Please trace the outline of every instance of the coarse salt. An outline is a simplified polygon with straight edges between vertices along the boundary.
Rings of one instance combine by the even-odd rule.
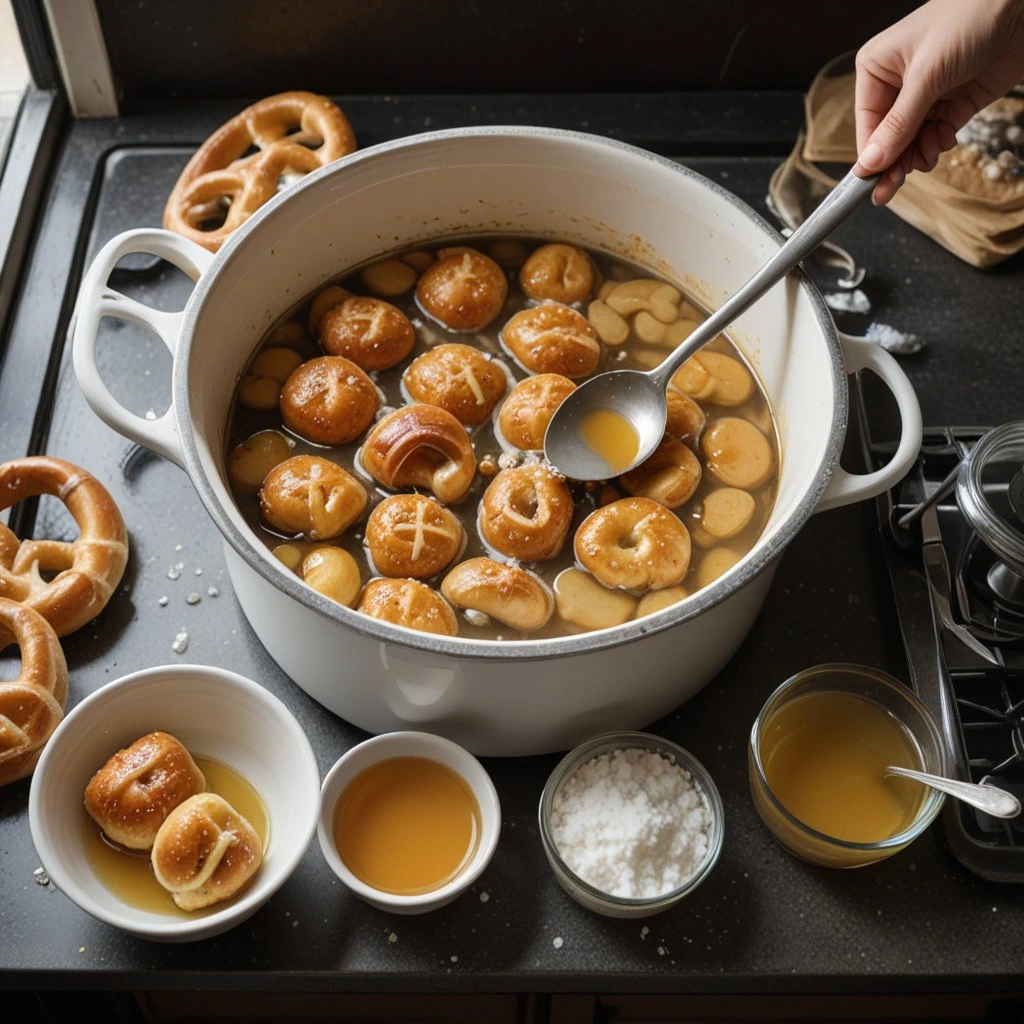
[[[687,770],[657,752],[629,747],[602,754],[583,764],[561,785],[552,802],[551,833],[560,856],[574,873],[600,891],[623,898],[655,898],[680,887],[697,872],[708,854],[712,825],[710,806]]]

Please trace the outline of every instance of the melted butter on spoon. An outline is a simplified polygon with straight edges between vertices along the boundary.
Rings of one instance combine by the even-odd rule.
[[[580,436],[588,448],[605,461],[613,475],[630,467],[636,459],[639,450],[640,440],[638,432],[622,414],[608,408],[598,408],[585,413],[580,428]]]

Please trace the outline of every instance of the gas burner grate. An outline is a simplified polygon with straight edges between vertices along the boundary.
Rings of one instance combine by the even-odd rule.
[[[987,583],[992,567],[1001,561],[987,548],[961,510],[954,489],[958,466],[988,431],[981,428],[938,428],[926,430],[918,461],[904,480],[877,500],[886,559],[907,654],[911,680],[943,731],[954,776],[971,781],[989,780],[1024,800],[1024,610],[1002,600]],[[967,867],[988,879],[1024,882],[1024,817],[1008,821],[998,820],[958,801],[949,800],[943,811],[943,828],[952,853]],[[1007,491],[1019,464],[1003,463],[986,474],[985,495],[992,507],[1012,518]],[[892,455],[893,445],[871,439],[871,419],[858,391],[862,436],[868,461],[878,468]],[[931,504],[922,510],[921,503],[931,498]]]

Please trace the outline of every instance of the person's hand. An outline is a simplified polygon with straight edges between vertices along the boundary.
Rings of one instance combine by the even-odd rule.
[[[858,159],[853,170],[862,177],[885,171],[871,197],[876,204],[888,203],[912,170],[930,171],[935,166],[941,153],[956,145],[956,132],[978,111],[1006,93],[1024,77],[1024,0],[932,0],[867,42],[857,54],[855,100]]]

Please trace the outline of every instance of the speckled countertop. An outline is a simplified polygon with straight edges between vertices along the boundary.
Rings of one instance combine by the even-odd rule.
[[[747,791],[746,746],[750,726],[764,698],[780,681],[808,665],[834,660],[866,663],[907,676],[872,502],[813,516],[781,561],[764,609],[739,653],[699,695],[651,728],[690,749],[711,770],[725,803],[726,835],[720,862],[705,883],[677,909],[643,922],[597,918],[568,899],[550,873],[537,836],[536,803],[557,756],[487,761],[503,805],[503,830],[496,856],[476,887],[449,907],[419,919],[390,916],[361,903],[334,879],[314,841],[293,877],[248,923],[216,939],[182,947],[134,940],[90,918],[51,885],[39,885],[27,818],[28,783],[0,789],[0,986],[391,991],[910,992],[1020,989],[1024,924],[1024,886],[983,882],[952,859],[937,826],[888,862],[843,873],[806,865],[785,852],[761,825]],[[221,665],[254,678],[286,701],[312,740],[322,773],[363,734],[322,709],[281,674],[249,629],[227,580],[219,537],[181,470],[131,448],[90,414],[58,349],[80,264],[67,247],[72,224],[87,257],[119,230],[158,222],[163,199],[193,145],[232,110],[217,106],[185,123],[170,114],[137,120],[71,126],[39,225],[37,254],[9,330],[0,371],[0,433],[3,458],[43,450],[84,465],[106,482],[123,511],[131,537],[131,558],[122,587],[98,621],[64,641],[71,673],[70,704],[119,675],[174,660]],[[927,349],[902,361],[920,396],[926,423],[998,423],[1021,416],[1019,383],[1024,377],[1020,306],[1024,266],[1019,258],[985,274],[971,269],[884,210],[862,208],[837,236],[870,270],[863,288],[878,317],[926,338]],[[762,209],[767,182],[795,131],[800,99],[792,95],[763,109],[750,97],[717,108],[735,143],[727,156],[704,135],[680,133],[679,157]],[[102,356],[126,390],[139,412],[166,405],[169,359],[158,343],[127,334]],[[354,105],[348,111],[368,142],[422,128],[422,107]],[[557,123],[578,128],[593,108],[549,98],[522,99],[487,120]],[[699,123],[701,99],[663,97],[664,111]],[[440,117],[430,127],[477,119],[462,103]],[[188,649],[179,655],[171,645],[180,631],[188,632]],[[49,372],[40,337],[56,343]],[[43,503],[36,529],[45,533],[50,513]],[[44,415],[26,424],[25,412],[42,406]],[[771,116],[774,142],[766,144],[763,127]],[[872,317],[851,318],[846,326],[856,331]],[[758,141],[743,149],[743,124]],[[184,280],[163,285],[187,293]]]

